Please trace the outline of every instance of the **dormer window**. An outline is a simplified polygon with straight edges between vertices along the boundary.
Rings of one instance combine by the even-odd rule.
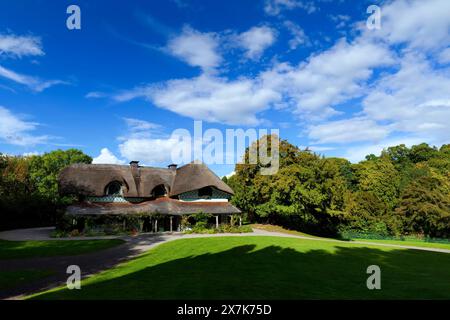
[[[114,182],[109,183],[106,188],[105,190],[105,194],[108,196],[123,196],[122,185],[121,183],[117,181],[112,181]]]
[[[205,187],[198,190],[198,197],[201,198],[206,199],[210,199],[212,196],[212,191],[213,191],[211,187]]]
[[[163,184],[159,185],[154,188],[153,189],[151,194],[153,198],[158,198],[167,196],[168,193],[166,188]]]

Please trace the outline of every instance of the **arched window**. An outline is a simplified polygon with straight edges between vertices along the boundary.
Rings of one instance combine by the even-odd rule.
[[[162,184],[160,185],[156,185],[158,186],[154,187],[151,193],[152,197],[157,198],[167,196],[168,193],[164,185]]]
[[[210,199],[212,197],[212,193],[213,191],[211,187],[204,187],[198,190],[198,194],[199,198]]]
[[[105,189],[105,194],[108,196],[122,196],[123,194],[122,189],[122,185],[121,183],[117,181],[112,181],[114,182],[109,183]]]

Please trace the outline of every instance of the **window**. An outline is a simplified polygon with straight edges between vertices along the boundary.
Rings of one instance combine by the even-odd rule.
[[[159,185],[154,188],[153,187],[152,193],[152,197],[157,198],[167,196],[167,191],[164,185]]]
[[[205,187],[198,190],[198,194],[199,198],[203,198],[208,199],[212,197],[212,188],[210,187]]]
[[[120,196],[123,194],[122,191],[122,185],[120,182],[116,181],[109,183],[106,188],[106,190],[105,192],[107,196]]]

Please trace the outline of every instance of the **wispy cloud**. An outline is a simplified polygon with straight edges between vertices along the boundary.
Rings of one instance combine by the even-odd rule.
[[[289,46],[291,50],[294,50],[301,45],[306,45],[304,46],[310,45],[310,41],[308,37],[305,33],[303,29],[297,24],[289,20],[284,22],[284,26],[287,28],[290,33],[292,37],[289,41]]]
[[[41,56],[45,54],[42,48],[41,41],[40,37],[30,36],[20,36],[12,34],[0,34],[0,55],[7,55],[20,58],[24,56]]]
[[[26,121],[22,119],[17,115],[13,114],[10,110],[0,105],[0,138],[4,143],[21,146],[30,146],[38,144],[43,144],[47,143],[50,137],[46,135],[34,135],[32,132],[36,130],[39,124],[35,122]]]
[[[52,86],[60,84],[68,84],[68,82],[60,80],[43,80],[37,77],[21,74],[14,71],[6,68],[0,65],[0,77],[2,77],[15,82],[26,86],[32,90],[36,92],[40,92]]]
[[[279,15],[282,11],[287,10],[292,10],[297,8],[302,9],[308,13],[308,14],[312,14],[318,10],[317,6],[312,1],[292,0],[266,0],[265,2],[264,9],[265,13],[269,15]]]
[[[91,91],[93,92],[88,92],[85,96],[85,98],[103,98],[109,96],[106,93],[97,91]]]

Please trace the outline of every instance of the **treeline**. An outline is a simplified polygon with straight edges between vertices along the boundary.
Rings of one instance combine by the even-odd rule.
[[[65,167],[73,163],[91,163],[92,158],[77,150],[71,149],[66,151],[58,150],[42,155],[36,155],[23,157],[15,156],[11,156],[0,154],[0,230],[16,228],[54,225],[59,216],[63,214],[63,208],[74,199],[67,197],[61,197],[58,193],[58,183],[57,178],[60,171]]]
[[[380,156],[368,155],[365,160],[355,165],[343,158],[325,158],[307,150],[302,150],[284,140],[280,142],[280,169],[275,175],[265,176],[259,174],[260,165],[236,164],[235,174],[225,181],[236,191],[231,201],[248,215],[248,219],[252,222],[272,223],[313,234],[332,236],[350,232],[377,234],[383,236],[416,235],[430,237],[450,238],[450,145],[444,145],[439,149],[424,143],[409,148],[404,145],[390,147],[384,150]],[[245,156],[248,157],[248,148]]]

